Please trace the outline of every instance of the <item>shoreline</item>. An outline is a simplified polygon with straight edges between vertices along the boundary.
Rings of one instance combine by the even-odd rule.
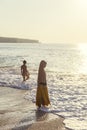
[[[68,128],[66,128],[64,122],[63,124],[64,119],[63,117],[55,114],[55,115],[51,113],[48,113],[36,110],[36,105],[31,102],[25,99],[24,100],[24,95],[28,90],[24,90],[12,88],[6,87],[0,87],[0,130],[49,130],[47,129],[54,130],[71,130]]]

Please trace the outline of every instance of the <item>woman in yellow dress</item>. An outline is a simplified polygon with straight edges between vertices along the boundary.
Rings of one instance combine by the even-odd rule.
[[[44,69],[45,68],[47,63],[43,60],[40,62],[38,73],[37,87],[36,98],[36,105],[39,109],[41,106],[45,106],[44,107],[49,105],[50,104],[48,92],[47,85],[46,77],[46,73]]]

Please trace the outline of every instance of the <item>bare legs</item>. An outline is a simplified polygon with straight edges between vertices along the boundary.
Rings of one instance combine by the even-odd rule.
[[[29,79],[29,75],[23,75],[23,81],[25,81]]]

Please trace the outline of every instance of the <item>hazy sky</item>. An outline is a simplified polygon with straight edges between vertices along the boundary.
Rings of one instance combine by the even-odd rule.
[[[37,39],[43,42],[47,42],[66,43],[80,43],[78,42],[82,43],[87,42],[87,0],[0,0],[0,36],[6,36],[15,37],[26,38]]]

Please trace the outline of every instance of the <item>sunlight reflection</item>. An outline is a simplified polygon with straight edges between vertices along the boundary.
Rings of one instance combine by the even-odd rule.
[[[85,43],[81,44],[78,44],[78,48],[81,54],[81,58],[82,58],[81,60],[82,64],[81,62],[81,67],[79,68],[79,72],[82,73],[87,74],[87,44]]]
[[[78,47],[81,52],[86,56],[87,56],[87,44],[85,43],[81,44],[78,44]]]

